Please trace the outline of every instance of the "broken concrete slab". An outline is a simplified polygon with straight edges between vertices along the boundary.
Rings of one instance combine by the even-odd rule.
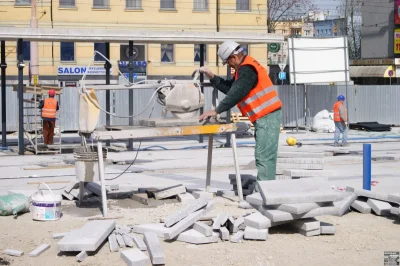
[[[153,265],[166,264],[166,262],[165,255],[162,249],[158,238],[156,234],[152,232],[147,232],[145,233],[144,234],[144,241],[147,246],[148,251]]]
[[[50,245],[48,244],[42,244],[34,250],[29,253],[29,256],[32,257],[36,257],[43,253],[45,251],[50,248]]]
[[[134,233],[129,233],[131,234],[128,234],[132,239],[135,244],[139,250],[144,251],[148,250],[147,249],[147,247],[142,238],[138,236],[133,234]]]
[[[334,225],[333,225],[329,223],[324,222],[320,222],[321,226],[320,227],[320,234],[323,235],[334,235],[336,233],[336,229],[335,229]]]
[[[264,205],[289,204],[324,202],[331,202],[337,200],[337,191],[332,190],[328,182],[314,178],[310,178],[308,179],[277,180],[275,180],[258,182],[260,193],[263,199]]]
[[[366,202],[359,200],[355,200],[350,206],[359,212],[364,214],[368,214],[371,213],[371,208]]]
[[[130,249],[121,251],[120,256],[128,266],[147,266],[150,264],[150,260],[148,256],[137,248],[132,248],[134,249]]]
[[[85,251],[81,251],[80,253],[76,255],[76,260],[79,262],[81,262],[85,260],[88,256],[87,252]]]
[[[131,226],[132,231],[136,233],[143,234],[146,232],[153,232],[159,237],[163,238],[165,234],[165,233],[169,233],[172,230],[169,228],[165,227],[165,224],[163,223],[157,223],[155,224],[147,224],[135,225]]]
[[[308,218],[304,219],[296,220],[290,224],[297,229],[300,229],[306,231],[310,231],[319,229],[321,226],[320,221],[319,221],[314,218]]]
[[[60,251],[96,251],[97,249],[111,233],[115,228],[116,224],[114,220],[95,220],[87,223],[79,229],[70,232],[57,243],[58,247]]]
[[[400,204],[400,196],[395,194],[390,194],[392,195],[382,193],[369,191],[370,190],[358,189],[353,187],[347,186],[346,189],[346,191],[355,193],[358,196],[360,196],[375,199],[383,201],[395,203]]]
[[[158,200],[168,198],[177,195],[177,194],[186,193],[186,187],[180,184],[180,185],[173,186],[162,189],[154,192],[155,199],[157,199]]]
[[[126,247],[125,242],[122,236],[123,235],[116,234],[116,239],[118,244],[120,248],[124,248]]]
[[[111,252],[115,252],[119,251],[119,247],[116,237],[117,236],[113,233],[109,235],[108,239],[109,247]]]
[[[194,244],[205,244],[214,243],[218,242],[219,237],[218,233],[212,233],[211,236],[204,236],[201,232],[200,234],[197,230],[191,229],[189,229],[179,234],[176,240],[183,242]]]
[[[132,239],[129,235],[125,234],[122,235],[123,239],[124,242],[127,247],[134,247],[134,243]]]
[[[229,241],[229,232],[226,227],[220,227],[219,232],[221,240],[225,241]]]
[[[377,215],[384,216],[386,216],[390,214],[390,211],[392,207],[388,202],[381,201],[373,199],[368,199],[367,203]]]
[[[257,210],[256,212],[252,214],[245,217],[244,218],[244,224],[245,226],[254,228],[259,230],[262,229],[266,229],[270,227],[271,227],[271,221],[266,217],[259,212]]]
[[[244,236],[244,232],[245,231],[241,230],[237,232],[231,237],[230,242],[234,243],[238,243],[242,241]]]
[[[212,231],[213,231],[211,227],[202,222],[198,221],[194,223],[193,228],[195,230],[205,236],[208,237],[212,235]]]
[[[244,231],[244,239],[253,240],[263,240],[263,241],[267,240],[268,234],[268,229],[257,229],[250,227],[246,227]]]
[[[204,198],[200,198],[196,200],[196,201],[189,205],[187,205],[182,208],[176,212],[165,218],[165,225],[166,227],[170,227],[186,217],[190,214],[204,207],[208,204],[208,200]]]
[[[185,205],[190,204],[194,202],[196,200],[192,194],[188,193],[181,193],[183,194],[178,194],[177,197],[178,201]]]
[[[319,227],[318,229],[309,231],[306,231],[302,229],[299,229],[299,233],[305,236],[309,237],[313,236],[317,236],[321,234],[321,231]]]
[[[164,238],[167,240],[173,239],[174,238],[182,232],[191,226],[199,219],[213,209],[214,205],[214,201],[209,201],[206,207],[188,215],[188,216],[181,220],[173,226],[172,226],[170,231],[164,234]]]

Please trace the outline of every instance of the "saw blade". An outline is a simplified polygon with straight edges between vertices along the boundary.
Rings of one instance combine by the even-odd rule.
[[[197,110],[190,112],[171,112],[172,115],[177,118],[184,119],[190,118],[194,117],[197,113]]]

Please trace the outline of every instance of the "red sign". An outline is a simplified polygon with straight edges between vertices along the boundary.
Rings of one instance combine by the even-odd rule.
[[[395,16],[395,25],[400,25],[400,0],[395,0],[395,12],[394,10]]]

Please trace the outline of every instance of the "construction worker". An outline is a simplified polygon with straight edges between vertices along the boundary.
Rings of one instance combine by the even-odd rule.
[[[257,179],[260,181],[269,180],[275,180],[276,170],[277,154],[282,113],[281,109],[282,104],[265,68],[256,60],[252,57],[243,53],[243,48],[237,43],[231,40],[223,42],[218,51],[218,54],[224,65],[226,64],[235,69],[235,77],[231,80],[227,80],[215,75],[207,68],[201,67],[200,72],[204,73],[210,80],[214,87],[227,95],[216,108],[216,110],[207,111],[200,116],[200,121],[215,116],[231,109],[236,105],[244,116],[248,117],[255,127],[255,138],[256,142],[255,151],[256,166],[258,171]]]
[[[340,134],[344,135],[343,136],[342,141],[342,146],[347,146],[348,123],[347,112],[344,102],[346,98],[342,95],[337,96],[337,102],[333,105],[334,112],[335,133],[334,134],[334,146],[337,147],[339,146],[339,142]]]
[[[50,97],[45,99],[40,102],[39,107],[41,110],[41,116],[43,121],[42,132],[43,130],[44,143],[45,145],[49,145],[53,144],[53,140],[56,118],[56,113],[59,109],[59,104],[58,102],[55,98],[54,100],[55,92],[53,89],[50,89],[48,94],[49,96]]]

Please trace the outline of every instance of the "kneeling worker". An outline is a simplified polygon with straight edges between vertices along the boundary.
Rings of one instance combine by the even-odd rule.
[[[210,70],[204,67],[199,68],[201,72],[207,75],[214,87],[227,95],[220,103],[215,110],[207,111],[200,116],[200,121],[210,117],[215,116],[229,110],[237,105],[243,115],[248,117],[255,127],[255,142],[256,140],[255,153],[256,165],[258,172],[257,178],[259,181],[270,180],[275,180],[278,146],[282,112],[281,110],[282,104],[265,68],[256,60],[250,56],[244,55],[243,50],[238,43],[230,40],[224,42],[218,50],[218,54],[224,65],[226,64],[235,69],[235,75],[233,80],[226,80],[213,74]]]
[[[49,98],[44,99],[40,102],[39,107],[41,110],[41,115],[43,122],[43,131],[44,143],[45,145],[49,145],[53,144],[53,140],[56,118],[56,113],[59,109],[59,105],[57,100],[55,98],[54,100],[55,92],[52,88],[50,91],[49,89]]]

